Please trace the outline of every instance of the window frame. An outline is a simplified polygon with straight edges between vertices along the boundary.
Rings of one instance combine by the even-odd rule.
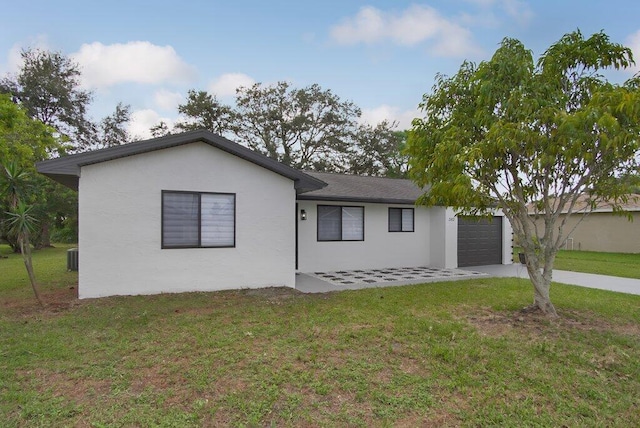
[[[220,192],[185,191],[184,191],[174,190],[161,190],[161,249],[178,249],[201,248],[236,248],[236,237],[237,215],[236,211],[237,199],[236,193]],[[198,245],[169,245],[165,244],[165,236],[164,232],[165,220],[165,194],[185,194],[196,195],[198,200],[198,215],[197,219],[198,225]],[[229,245],[202,245],[202,195],[218,195],[233,196],[233,244]]]
[[[395,207],[388,207],[388,233],[415,233],[415,208]],[[392,210],[400,210],[400,230],[392,230],[391,225],[391,214]],[[412,212],[412,219],[411,230],[404,230],[403,223],[403,212],[406,210]]]
[[[365,207],[362,205],[338,205],[318,204],[316,207],[316,234],[317,242],[361,242],[365,241]],[[340,233],[341,239],[320,239],[320,208],[323,207],[339,208],[340,218]],[[344,239],[343,226],[343,222],[344,208],[362,208],[362,239]]]

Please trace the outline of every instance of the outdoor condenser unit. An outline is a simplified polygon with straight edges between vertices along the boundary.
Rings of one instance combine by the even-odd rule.
[[[79,261],[79,253],[78,248],[67,249],[67,270],[70,271],[78,271]]]

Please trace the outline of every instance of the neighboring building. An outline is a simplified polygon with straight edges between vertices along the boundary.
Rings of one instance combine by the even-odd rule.
[[[569,233],[563,249],[575,250],[632,253],[640,253],[640,195],[628,195],[628,202],[623,207],[632,218],[632,222],[624,215],[614,214],[611,205],[605,202],[599,203],[594,210],[583,217],[583,213],[588,210],[586,203],[586,197],[581,197],[577,203],[573,213],[567,220],[563,230]],[[565,216],[560,215],[557,225]],[[542,225],[543,221],[539,219],[537,224]]]
[[[36,165],[39,172],[79,192],[79,298],[106,296],[281,286],[295,287],[295,273],[381,267],[428,266],[452,268],[471,264],[511,263],[511,228],[499,215],[492,223],[459,221],[451,208],[414,206],[415,199],[423,192],[407,180],[298,171],[207,131],[196,131],[45,161]]]

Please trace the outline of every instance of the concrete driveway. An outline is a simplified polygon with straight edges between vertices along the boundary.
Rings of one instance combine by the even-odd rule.
[[[640,279],[625,278],[603,275],[575,272],[559,270],[553,270],[553,281],[560,283],[619,292],[640,295]],[[526,267],[520,264],[513,264],[511,265],[497,265],[473,267],[475,271],[482,272],[495,277],[516,277],[528,279],[528,275]]]

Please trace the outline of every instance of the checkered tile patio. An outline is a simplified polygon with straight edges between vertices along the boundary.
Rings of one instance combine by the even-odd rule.
[[[368,284],[372,285],[381,284],[389,282],[417,282],[424,280],[429,282],[440,279],[459,279],[477,276],[487,276],[483,273],[456,269],[443,269],[427,267],[405,267],[401,268],[395,268],[360,270],[340,271],[330,272],[318,272],[306,273],[309,275],[337,286],[346,286],[354,284]]]

